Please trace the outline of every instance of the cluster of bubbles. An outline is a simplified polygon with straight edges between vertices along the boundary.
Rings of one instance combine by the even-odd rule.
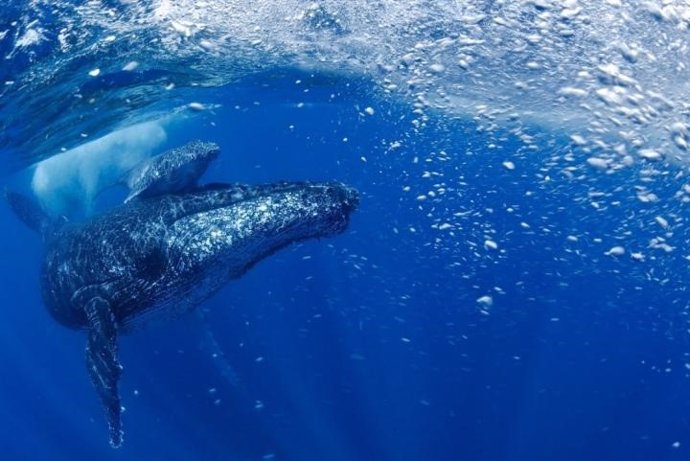
[[[73,119],[70,114],[106,104],[121,116],[118,107],[150,112],[172,87],[220,86],[256,70],[284,66],[365,75],[381,87],[382,92],[404,97],[420,114],[415,124],[422,125],[429,110],[441,111],[447,116],[490,118],[494,124],[535,124],[570,133],[576,143],[592,151],[590,164],[603,170],[623,168],[635,160],[684,157],[687,149],[687,46],[682,38],[690,20],[690,11],[683,2],[661,1],[627,3],[614,0],[599,2],[536,0],[477,0],[462,2],[392,1],[356,2],[286,0],[276,1],[219,0],[202,2],[183,0],[53,2],[34,0],[3,12],[0,27],[0,49],[9,65],[3,68],[0,110],[11,118],[4,125],[35,114],[41,101],[67,99],[53,110],[51,127],[33,126],[4,136],[2,147],[28,147],[40,157],[50,155],[50,148],[75,143],[60,136],[61,120],[76,121],[85,135],[97,133],[93,119],[103,122],[98,115]]]
[[[585,257],[598,268],[601,261],[622,260],[645,268],[632,270],[643,280],[683,283],[675,269],[686,253],[683,208],[690,199],[690,184],[685,180],[690,139],[687,30],[690,26],[690,8],[682,1],[658,0],[640,2],[564,0],[374,1],[148,0],[95,0],[79,2],[30,1],[22,8],[2,12],[0,48],[8,65],[0,76],[0,148],[26,165],[124,125],[155,118],[172,110],[201,112],[206,106],[189,98],[265,69],[298,68],[313,72],[363,77],[375,87],[373,101],[361,110],[362,120],[389,115],[382,107],[392,100],[408,107],[407,115],[389,120],[392,125],[406,125],[401,136],[383,140],[376,158],[362,158],[370,168],[383,167],[401,187],[401,199],[427,219],[422,224],[394,223],[391,232],[409,234],[440,254],[454,254],[462,277],[469,278],[479,270],[512,263],[511,248],[529,242],[542,250],[551,248],[565,264]],[[478,304],[485,310],[506,287],[482,287],[477,294]],[[428,133],[443,134],[437,141],[429,141]],[[668,268],[662,261],[675,258]]]

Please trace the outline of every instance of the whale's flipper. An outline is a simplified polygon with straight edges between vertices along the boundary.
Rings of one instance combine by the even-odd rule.
[[[136,197],[145,198],[160,195],[184,192],[194,188],[198,179],[202,176],[212,161],[216,159],[220,152],[218,145],[209,142],[193,141],[181,147],[170,150],[142,162],[133,169],[126,180],[130,192],[126,199],[125,204]]]
[[[120,398],[118,392],[118,381],[122,372],[122,368],[117,358],[117,326],[115,317],[108,302],[100,297],[94,297],[85,302],[84,309],[88,323],[88,336],[86,350],[86,363],[89,376],[96,389],[105,410],[109,429],[111,446],[118,447],[122,444],[123,438]]]

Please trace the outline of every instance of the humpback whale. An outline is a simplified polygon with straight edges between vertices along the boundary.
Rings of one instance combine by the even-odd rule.
[[[183,146],[166,152],[141,162],[128,174],[127,182],[130,192],[124,203],[136,197],[148,197],[158,195],[164,192],[169,193],[182,192],[193,186],[197,180],[206,170],[209,164],[216,159],[220,151],[219,147],[213,143],[197,141],[193,141]]]
[[[283,182],[259,185],[211,184],[178,193],[170,176],[158,175],[164,178],[153,196],[133,197],[130,201],[80,223],[71,223],[49,217],[25,196],[7,192],[7,199],[19,218],[42,235],[45,243],[45,254],[40,277],[43,300],[52,317],[66,327],[86,331],[86,368],[106,413],[111,447],[119,447],[123,440],[120,398],[117,387],[123,369],[118,358],[117,336],[141,327],[151,319],[175,317],[193,309],[233,279],[237,279],[258,262],[290,244],[308,239],[332,236],[344,231],[359,200],[357,191],[341,183]],[[159,167],[174,174],[180,163],[158,161]],[[182,166],[182,174],[188,184],[197,179]]]

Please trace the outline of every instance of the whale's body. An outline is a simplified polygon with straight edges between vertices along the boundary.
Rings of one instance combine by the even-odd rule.
[[[73,328],[87,328],[88,322],[82,303],[97,294],[108,299],[119,327],[126,330],[135,327],[150,317],[176,315],[192,308],[232,279],[240,276],[260,259],[293,242],[336,234],[345,229],[350,213],[357,203],[357,192],[339,183],[279,183],[259,186],[232,185],[217,186],[188,193],[168,195],[130,202],[84,223],[63,226],[49,238],[41,275],[43,299],[53,317],[63,325]]]
[[[350,215],[358,203],[357,191],[339,183],[278,183],[254,186],[221,184],[197,187],[192,184],[207,165],[200,165],[198,170],[189,167],[196,161],[206,162],[208,155],[198,160],[178,151],[171,151],[169,160],[148,163],[144,179],[146,194],[84,222],[72,224],[50,219],[29,200],[17,194],[8,193],[7,198],[20,219],[43,235],[46,251],[41,273],[42,296],[51,316],[67,327],[87,330],[86,366],[106,412],[111,444],[116,447],[122,443],[121,406],[117,387],[122,368],[117,357],[117,335],[130,330],[153,318],[177,316],[197,306],[231,280],[239,277],[260,260],[294,242],[338,234],[347,227]],[[151,193],[159,194],[142,199]],[[152,182],[147,178],[160,178]]]
[[[130,191],[125,203],[137,197],[145,198],[168,193],[177,193],[184,192],[191,188],[220,153],[219,147],[214,143],[194,141],[183,146],[167,151],[152,158],[144,160],[131,170],[126,180],[127,185]]]

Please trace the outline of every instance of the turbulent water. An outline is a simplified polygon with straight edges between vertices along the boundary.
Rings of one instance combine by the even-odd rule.
[[[60,2],[37,0],[11,3],[1,14],[0,48],[6,60],[2,68],[2,136],[0,146],[24,166],[122,125],[187,108],[189,103],[210,98],[204,89],[222,86],[262,70],[286,67],[364,77],[377,87],[379,97],[400,98],[416,108],[416,124],[423,124],[426,112],[439,109],[446,115],[483,119],[488,125],[505,122],[515,130],[536,123],[572,136],[576,144],[602,154],[592,163],[605,169],[624,166],[638,158],[683,157],[687,148],[687,45],[684,40],[690,15],[686,2],[623,2],[612,0],[592,2],[536,0],[514,1],[393,2],[223,1],[118,1]]]
[[[690,120],[690,3],[685,1],[557,0],[358,1],[130,0],[68,1],[12,1],[0,10],[0,171],[6,186],[31,191],[47,211],[79,219],[122,198],[109,192],[139,160],[200,136],[219,143],[228,159],[210,174],[217,180],[251,181],[322,178],[348,181],[362,190],[362,209],[348,245],[329,247],[331,283],[318,292],[338,342],[334,360],[353,368],[324,369],[303,389],[287,364],[268,377],[288,376],[291,400],[278,414],[288,420],[294,403],[303,431],[275,434],[284,422],[253,425],[270,434],[286,459],[385,459],[444,459],[461,452],[469,459],[558,459],[678,459],[687,447],[690,353],[687,331],[688,231]],[[340,407],[333,394],[319,394],[323,405],[335,405],[340,416],[322,427],[324,409],[307,398],[318,382],[346,387]],[[235,382],[252,379],[248,364],[243,373],[224,363],[217,366]],[[344,401],[370,408],[367,423],[359,426]],[[255,278],[240,293],[248,299],[265,288],[265,278]],[[259,440],[242,449],[253,455],[277,456]],[[329,345],[328,336],[304,320],[289,331],[311,331]],[[256,305],[296,304],[288,290],[282,303],[265,293]],[[203,333],[214,352],[229,345]],[[399,404],[409,396],[417,408],[409,414]],[[239,307],[241,315],[254,321],[252,309]],[[291,447],[292,437],[314,450]],[[289,262],[309,261],[312,255],[300,254]],[[272,318],[268,306],[257,317]],[[618,448],[634,439],[630,452]],[[207,436],[222,446],[218,433]],[[283,344],[295,339],[281,332]],[[312,299],[301,290],[296,299]]]

